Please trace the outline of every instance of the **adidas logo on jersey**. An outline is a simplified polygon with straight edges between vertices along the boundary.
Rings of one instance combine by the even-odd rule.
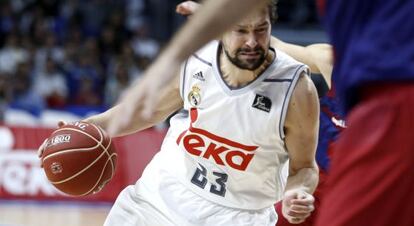
[[[272,104],[270,98],[257,94],[256,94],[255,98],[253,102],[252,107],[253,107],[266,112],[270,112],[271,106]]]
[[[205,79],[203,75],[202,71],[198,72],[193,75],[193,78],[197,79],[201,81],[205,81]]]

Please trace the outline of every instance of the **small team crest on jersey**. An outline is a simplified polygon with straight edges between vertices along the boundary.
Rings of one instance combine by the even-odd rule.
[[[253,102],[252,107],[253,107],[266,112],[270,112],[271,107],[272,103],[270,99],[270,98],[267,97],[259,94],[256,94],[255,98]]]
[[[192,89],[188,95],[188,100],[191,105],[195,107],[197,107],[200,103],[201,101],[200,88],[195,85],[195,86],[192,87]]]

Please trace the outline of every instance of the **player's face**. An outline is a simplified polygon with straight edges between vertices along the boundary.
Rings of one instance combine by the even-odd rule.
[[[267,8],[256,12],[237,25],[230,31],[223,35],[222,42],[224,51],[228,58],[233,64],[242,69],[253,70],[257,69],[264,61],[266,56],[267,56],[270,43],[271,31],[271,25]]]

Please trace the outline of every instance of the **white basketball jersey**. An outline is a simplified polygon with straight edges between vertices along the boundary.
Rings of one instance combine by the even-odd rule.
[[[147,174],[151,172],[151,168],[160,169],[175,178],[197,194],[211,201],[228,207],[246,209],[260,209],[270,206],[280,199],[285,185],[285,180],[282,176],[282,169],[288,158],[288,154],[285,148],[283,126],[290,98],[300,75],[308,70],[306,66],[299,63],[280,51],[276,52],[275,58],[269,67],[253,81],[244,87],[235,89],[227,86],[222,77],[219,70],[219,45],[218,41],[213,41],[188,59],[182,66],[181,83],[180,91],[184,102],[184,108],[171,119],[171,125],[162,146],[161,150],[147,167]],[[153,171],[151,176],[155,176],[157,172]]]

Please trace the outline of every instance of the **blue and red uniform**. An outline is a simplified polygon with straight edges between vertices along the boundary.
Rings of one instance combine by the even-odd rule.
[[[344,118],[339,107],[338,100],[336,97],[334,88],[332,88],[327,94],[320,98],[320,123],[318,143],[316,154],[316,160],[320,169],[321,173],[325,174],[328,172],[330,165],[331,152],[333,143],[338,139],[339,133],[341,131],[345,128],[345,123],[343,119]]]
[[[318,0],[321,17],[329,35],[330,41],[334,48],[335,54],[335,64],[333,74],[333,82],[337,89],[337,95],[344,103],[345,110],[348,111],[361,98],[360,93],[363,85],[381,82],[399,82],[414,81],[414,20],[412,16],[414,9],[414,1],[410,0],[395,0],[391,1],[375,0],[368,0],[364,1],[356,0]]]
[[[414,22],[412,15],[414,8],[414,0],[395,0],[391,1],[369,0],[365,1],[353,0],[318,0],[319,8],[335,52],[335,61],[333,75],[333,82],[337,89],[337,94],[343,103],[342,107],[346,113],[347,128],[336,143],[332,157],[330,173],[325,185],[324,195],[317,219],[316,226],[357,226],[364,225],[387,226],[414,226],[414,140],[411,135],[414,121]]]
[[[340,132],[345,126],[341,112],[338,107],[339,106],[337,98],[335,96],[335,90],[331,89],[327,94],[320,98],[320,123],[318,143],[316,154],[316,160],[320,169],[319,176],[319,183],[314,193],[315,201],[315,210],[306,220],[306,221],[300,224],[290,224],[282,215],[281,209],[282,205],[280,200],[275,206],[278,217],[279,217],[276,226],[313,226],[316,216],[318,213],[320,202],[320,197],[322,196],[326,177],[329,170],[331,154],[332,148],[339,135]]]

